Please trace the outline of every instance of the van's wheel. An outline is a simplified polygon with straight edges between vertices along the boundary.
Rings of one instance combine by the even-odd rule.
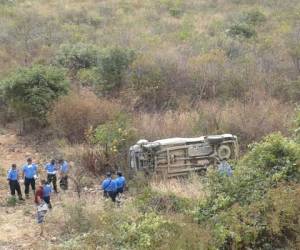
[[[230,146],[226,145],[221,145],[217,150],[218,155],[219,159],[229,159],[231,155],[232,151],[231,153],[231,149]]]

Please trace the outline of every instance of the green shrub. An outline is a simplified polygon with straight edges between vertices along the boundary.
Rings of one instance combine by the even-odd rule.
[[[29,68],[23,68],[15,72],[1,82],[4,86],[4,95],[6,100],[15,111],[20,119],[35,119],[36,122],[40,124],[44,124],[46,120],[46,115],[54,101],[60,96],[66,94],[68,90],[68,82],[65,78],[65,73],[62,69],[51,66],[35,65]]]
[[[300,193],[299,185],[294,186],[281,186],[273,190],[268,191],[263,200],[254,202],[246,206],[242,206],[235,204],[231,209],[222,212],[213,218],[211,222],[214,224],[214,246],[221,249],[279,249],[294,249],[298,237],[298,233],[300,229],[300,216],[299,212],[300,204],[298,197]]]
[[[240,20],[248,24],[248,25],[252,25],[255,26],[264,23],[266,20],[266,16],[261,11],[257,10],[250,10],[252,11],[245,12],[240,18]]]
[[[265,172],[264,173],[268,176],[272,175],[274,180],[276,179],[276,181],[283,180],[289,181],[290,180],[300,180],[300,170],[297,164],[300,159],[300,145],[294,141],[290,139],[284,137],[280,134],[273,134],[268,136],[260,143],[256,143],[251,145],[251,149],[249,153],[243,158],[242,164],[246,165],[256,170]]]
[[[158,213],[182,213],[186,212],[194,207],[194,202],[186,198],[179,197],[174,194],[163,194],[151,191],[149,188],[145,188],[143,193],[142,193],[137,196],[136,203],[140,210],[144,212],[149,212],[154,211]]]
[[[16,206],[17,204],[17,198],[14,196],[10,196],[12,197],[7,198],[6,203],[7,206],[12,207]]]
[[[66,233],[72,234],[77,233],[81,233],[88,232],[90,228],[92,218],[89,218],[87,213],[85,210],[86,203],[82,202],[77,202],[74,204],[72,204],[65,207],[65,212],[67,216],[66,221],[65,227]]]
[[[89,137],[89,141],[94,144],[97,144],[103,147],[108,154],[112,153],[116,153],[120,152],[125,149],[125,146],[134,141],[135,138],[134,131],[131,127],[129,118],[124,114],[119,114],[115,119],[111,121],[99,126],[93,131]]]
[[[236,23],[231,26],[228,31],[228,34],[233,37],[243,37],[248,39],[252,37],[256,36],[256,32],[254,28],[250,25],[243,23]]]
[[[233,177],[229,178],[219,175],[217,171],[209,171],[207,182],[208,188],[210,195],[206,200],[201,202],[199,208],[198,217],[199,221],[204,221],[229,208],[236,203],[243,205],[262,199],[267,190],[278,185],[282,182],[289,181],[299,182],[300,178],[300,170],[299,166],[300,152],[300,145],[293,141],[278,134],[272,134],[259,143],[253,144],[251,150],[241,161],[235,169]]]
[[[103,56],[101,57],[99,67],[98,69],[101,76],[101,85],[104,92],[112,93],[110,91],[118,91],[122,86],[124,82],[125,78],[125,74],[130,65],[134,61],[135,56],[134,51],[120,48],[113,48],[107,50],[103,52]]]
[[[98,65],[99,64],[100,56],[100,52],[98,48],[94,46],[89,44],[78,43],[76,44],[65,44],[61,45],[59,50],[56,56],[56,62],[60,65],[64,66],[70,70],[74,70],[76,71],[80,69],[84,69],[94,67]]]
[[[146,214],[137,219],[136,221],[122,224],[120,229],[124,232],[128,232],[121,238],[122,243],[132,249],[154,249],[160,246],[164,240],[169,237],[172,232],[169,230],[171,223],[159,216],[154,213],[146,213]]]

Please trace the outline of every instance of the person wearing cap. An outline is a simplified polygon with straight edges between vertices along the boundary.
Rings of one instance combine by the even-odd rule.
[[[28,158],[27,160],[27,164],[24,165],[22,169],[22,177],[24,180],[25,190],[25,194],[26,198],[29,198],[29,187],[31,186],[32,189],[35,194],[35,180],[37,177],[37,165],[33,163],[31,158]],[[25,180],[24,178],[25,176]]]
[[[47,204],[49,209],[52,209],[52,206],[50,198],[51,197],[52,189],[51,185],[47,182],[44,180],[42,181],[43,189],[43,199]]]
[[[66,161],[62,159],[59,160],[60,170],[60,174],[61,178],[60,181],[60,185],[61,189],[66,190],[68,189],[68,178],[69,166],[67,162],[68,161]]]
[[[118,171],[117,174],[117,178],[115,180],[117,188],[117,195],[119,195],[123,194],[126,183],[126,180],[121,171]]]
[[[47,172],[47,181],[50,185],[51,183],[53,184],[53,188],[56,193],[58,193],[57,186],[57,178],[56,176],[57,168],[55,160],[51,160],[51,162],[45,165],[45,169]]]
[[[23,200],[20,186],[19,181],[19,175],[18,170],[16,164],[12,164],[11,168],[8,172],[7,176],[7,180],[8,180],[11,193],[11,194],[14,198],[16,190],[19,198],[19,200]]]
[[[103,181],[101,186],[102,186],[104,197],[108,198],[109,197],[111,198],[114,203],[116,201],[116,197],[117,193],[116,194],[117,188],[115,180],[112,179],[111,174],[109,171],[106,175],[106,179]]]

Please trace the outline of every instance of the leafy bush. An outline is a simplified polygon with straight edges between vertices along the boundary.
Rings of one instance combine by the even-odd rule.
[[[300,145],[290,139],[286,138],[279,134],[272,134],[259,143],[253,144],[250,151],[241,161],[236,167],[233,177],[230,178],[220,175],[215,171],[209,172],[207,182],[210,194],[206,200],[200,203],[198,214],[199,223],[207,223],[213,227],[214,235],[215,239],[214,246],[224,249],[240,248],[269,249],[273,249],[287,243],[286,240],[294,240],[293,232],[299,228],[299,223],[293,219],[299,215],[297,202],[295,198],[299,192],[298,188],[300,179],[300,170],[299,165],[300,153]],[[290,200],[293,205],[281,203],[278,205],[280,199]],[[285,211],[293,216],[285,216],[275,210]],[[272,217],[277,222],[282,225],[273,224]],[[284,229],[290,232],[283,238],[285,234]],[[277,190],[282,193],[276,197]],[[275,231],[273,225],[277,227]],[[290,223],[290,227],[286,225]]]
[[[251,38],[256,36],[256,32],[255,27],[260,24],[261,24],[266,21],[266,18],[264,14],[258,10],[254,10],[247,12],[243,13],[240,17],[235,20],[233,25],[229,28],[228,33],[230,36],[237,37]]]
[[[6,203],[7,206],[12,207],[16,206],[17,204],[17,198],[14,196],[10,196],[12,197],[7,198]]]
[[[91,127],[95,127],[100,124],[103,124],[114,117],[120,110],[119,105],[113,102],[109,101],[105,99],[99,99],[92,93],[87,91],[79,93],[72,93],[59,99],[54,105],[53,110],[49,113],[48,117],[51,125],[57,131],[58,135],[65,137],[71,142],[79,142],[85,140],[86,134]]]
[[[68,83],[65,77],[65,72],[61,69],[51,66],[35,65],[29,68],[24,68],[15,72],[1,82],[0,85],[4,84],[4,95],[7,101],[17,114],[20,119],[34,119],[40,124],[44,124],[46,120],[46,116],[53,103],[58,97],[67,93],[68,89]]]
[[[130,65],[133,61],[135,57],[134,52],[130,50],[118,48],[113,48],[107,50],[103,52],[103,56],[101,58],[101,62],[98,69],[101,76],[101,84],[104,92],[112,93],[110,91],[118,91],[122,86],[124,82],[126,72]]]
[[[233,24],[228,31],[228,34],[233,37],[243,37],[248,39],[252,37],[256,36],[256,32],[254,28],[251,26],[247,24],[243,23],[235,23],[237,24]]]
[[[92,133],[89,137],[89,141],[94,144],[97,144],[103,147],[108,154],[113,153],[117,153],[127,149],[125,146],[135,140],[134,130],[130,128],[130,121],[125,114],[119,114],[115,119],[110,122],[106,122],[106,123],[97,127]]]
[[[295,249],[295,243],[299,237],[298,233],[300,229],[300,216],[299,212],[300,205],[298,197],[300,194],[299,184],[295,186],[281,186],[273,190],[270,190],[265,196],[264,200],[254,202],[246,206],[234,205],[230,210],[222,212],[211,221],[215,224],[214,235],[214,246],[223,249],[243,249],[247,248],[258,249],[275,249],[282,248]]]
[[[252,148],[250,152],[243,158],[242,164],[249,166],[254,169],[258,171],[263,171],[267,176],[271,176],[271,180],[275,182],[282,181],[282,180],[289,181],[300,181],[300,170],[299,166],[300,154],[300,145],[292,140],[283,137],[279,134],[274,134],[265,138],[263,142],[254,144],[252,144]]]
[[[144,212],[152,212],[154,211],[158,213],[176,213],[185,212],[192,209],[194,205],[192,201],[186,198],[179,197],[174,194],[161,194],[163,193],[154,192],[149,189],[145,189],[143,193],[138,195],[136,201],[137,206]]]
[[[59,50],[56,56],[56,59],[57,63],[69,69],[70,70],[74,70],[76,71],[80,69],[90,68],[98,65],[99,61],[100,53],[99,49],[94,46],[89,44],[78,43],[76,44],[65,44],[61,45]]]

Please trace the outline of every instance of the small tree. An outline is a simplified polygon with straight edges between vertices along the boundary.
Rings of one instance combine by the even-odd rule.
[[[133,61],[135,57],[133,51],[118,48],[114,48],[106,51],[101,59],[101,62],[99,66],[99,69],[101,76],[102,87],[105,92],[111,93],[112,91],[119,90],[124,82],[124,78],[126,70],[128,69],[130,65]]]
[[[58,68],[50,66],[35,65],[29,68],[24,68],[16,71],[10,76],[2,81],[0,85],[3,84],[4,88],[4,96],[8,103],[14,110],[19,118],[22,122],[22,130],[25,129],[25,123],[26,121],[30,123],[34,122],[34,124],[42,125],[46,123],[46,115],[52,104],[59,96],[67,93],[68,87],[68,83],[65,77],[64,71]]]

